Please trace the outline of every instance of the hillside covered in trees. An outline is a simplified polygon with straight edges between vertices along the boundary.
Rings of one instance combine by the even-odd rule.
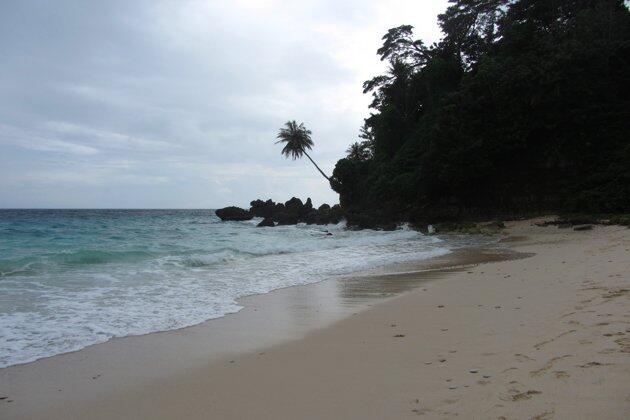
[[[377,54],[389,64],[387,73],[364,82],[364,92],[373,94],[372,113],[365,121],[360,141],[350,146],[347,156],[337,162],[330,185],[338,192],[350,224],[358,226],[391,221],[440,221],[461,218],[551,211],[628,212],[630,208],[630,13],[623,0],[451,0],[451,5],[438,19],[444,35],[440,42],[429,46],[414,38],[411,25],[389,29]]]

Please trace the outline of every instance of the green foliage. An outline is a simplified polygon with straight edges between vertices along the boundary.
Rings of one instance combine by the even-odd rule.
[[[311,150],[314,144],[311,138],[312,132],[305,127],[303,123],[297,124],[295,120],[292,120],[285,123],[285,127],[280,129],[277,138],[279,139],[276,144],[283,142],[284,146],[281,152],[286,158],[290,157],[295,160],[305,155],[311,162],[324,178],[330,182],[332,181],[319,167],[313,160],[307,152],[307,150]]]
[[[310,150],[314,144],[311,138],[311,131],[306,128],[303,123],[297,124],[295,120],[285,122],[285,127],[280,129],[277,137],[279,140],[275,143],[285,143],[281,153],[287,157],[291,157],[294,160],[302,157],[306,150]]]
[[[373,94],[373,113],[364,122],[362,142],[351,146],[348,157],[339,161],[335,169],[333,187],[340,193],[342,204],[351,212],[374,212],[399,220],[441,215],[446,219],[464,215],[543,211],[629,212],[630,200],[630,13],[621,0],[452,0],[448,9],[438,18],[445,38],[430,47],[413,38],[412,27],[405,25],[388,30],[378,54],[390,64],[388,72],[363,84],[366,93]]]

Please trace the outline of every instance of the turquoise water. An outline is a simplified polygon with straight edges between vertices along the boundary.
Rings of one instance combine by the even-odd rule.
[[[265,293],[282,287],[309,283],[393,262],[421,259],[450,252],[440,239],[425,236],[408,229],[386,232],[345,230],[343,225],[313,226],[300,225],[269,228],[255,228],[256,220],[245,222],[221,222],[211,210],[0,210],[0,367],[32,361],[42,357],[75,350],[116,337],[135,335],[184,327],[240,310],[237,298],[256,293]]]

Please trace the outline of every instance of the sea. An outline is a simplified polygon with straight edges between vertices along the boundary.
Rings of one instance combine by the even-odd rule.
[[[435,236],[426,236],[406,226],[394,231],[348,230],[343,222],[335,225],[300,225],[257,228],[258,219],[241,222],[221,222],[211,210],[0,210],[0,368],[29,362],[45,357],[76,350],[114,338],[182,328],[241,310],[238,299],[248,295],[266,293],[280,288],[316,282],[394,263],[425,259],[449,253],[457,244]]]

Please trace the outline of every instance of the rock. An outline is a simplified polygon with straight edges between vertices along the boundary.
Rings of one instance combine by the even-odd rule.
[[[577,225],[573,227],[573,230],[576,231],[584,231],[591,230],[593,229],[593,225],[589,224],[586,224],[582,225]]]
[[[271,217],[266,217],[256,226],[259,227],[273,227],[276,225]]]
[[[386,223],[379,226],[379,230],[389,231],[393,231],[397,229],[397,224],[393,222],[389,222],[391,223]]]
[[[299,222],[298,215],[292,213],[282,212],[274,215],[273,220],[277,222],[279,226],[280,225],[293,225],[298,223]]]
[[[295,197],[292,197],[291,199],[286,202],[285,203],[285,209],[287,213],[291,213],[300,214],[304,205],[300,199]]]
[[[275,213],[277,204],[270,199],[266,201],[259,200],[255,200],[250,203],[251,209],[250,207],[250,212],[253,216],[257,217],[261,217],[265,218],[270,217]]]
[[[280,203],[275,203],[270,199],[264,202],[261,200],[255,200],[250,203],[251,206],[250,211],[255,217],[261,217],[265,218],[272,217],[276,214],[286,211],[284,204]]]
[[[310,196],[304,204],[299,198],[293,197],[283,204],[274,202],[270,199],[264,201],[259,199],[251,201],[249,210],[241,209],[237,207],[229,207],[215,211],[222,220],[249,220],[253,217],[261,217],[268,220],[261,222],[258,226],[272,226],[270,221],[285,225],[301,223],[322,225],[339,223],[344,217],[344,213],[339,204],[331,207],[327,204],[323,204],[317,209],[314,208]]]
[[[311,209],[308,213],[305,214],[301,217],[301,221],[307,224],[317,224],[318,218],[319,215],[317,210],[315,210]]]
[[[340,222],[343,218],[344,217],[344,213],[340,205],[338,204],[333,205],[330,210],[331,223],[335,224]]]
[[[496,230],[500,230],[505,228],[505,224],[501,221],[492,221],[490,222],[480,223],[478,227],[485,228],[492,230],[492,229]]]
[[[221,209],[216,210],[215,213],[221,220],[226,221],[240,221],[251,220],[254,216],[247,210],[237,207],[233,206],[229,206]]]
[[[365,214],[356,213],[354,214],[348,215],[348,227],[354,229],[376,229],[378,225],[378,221],[373,217],[369,215]]]

